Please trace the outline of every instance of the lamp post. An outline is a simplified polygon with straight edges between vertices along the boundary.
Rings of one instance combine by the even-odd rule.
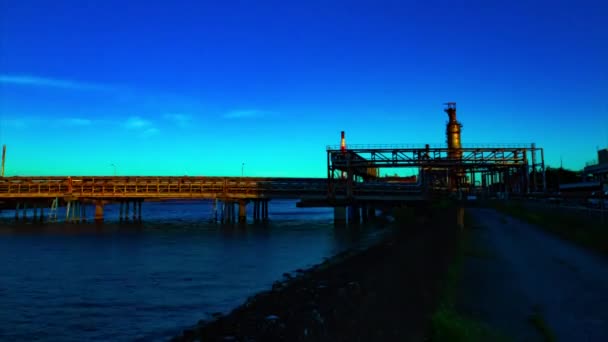
[[[244,167],[245,163],[243,161],[242,166],[242,173],[241,177],[244,177]]]
[[[118,175],[117,174],[117,169],[116,165],[112,163],[112,164],[109,165],[112,166],[114,169],[114,176]]]

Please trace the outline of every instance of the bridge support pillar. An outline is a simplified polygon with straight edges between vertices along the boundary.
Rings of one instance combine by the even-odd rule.
[[[95,204],[95,214],[94,221],[97,223],[103,222],[104,220],[104,205],[102,201],[97,201]],[[121,204],[121,208],[120,217],[122,220],[122,201]]]
[[[334,207],[334,224],[340,226],[345,225],[346,223],[346,208],[342,206],[338,206]]]
[[[132,204],[133,208],[132,217],[133,222],[136,222],[137,220],[137,211],[138,207],[137,205],[137,201],[133,201]]]
[[[265,199],[261,201],[262,207],[262,219],[263,221],[267,221],[269,217],[269,212],[268,208],[269,200],[267,199]]]
[[[376,214],[376,210],[374,206],[372,205],[368,205],[367,210],[368,214],[367,214],[369,218],[375,218]]]
[[[351,224],[359,224],[360,222],[360,211],[359,206],[354,204],[348,207],[348,223]]]
[[[44,206],[43,204],[40,208],[40,215],[39,220],[42,224],[44,221]]]
[[[458,207],[457,210],[457,218],[456,216],[457,221],[457,225],[460,230],[463,230],[464,228],[464,207]]]
[[[259,215],[260,201],[256,199],[257,200],[253,200],[253,218],[254,222],[258,222],[259,218]]]
[[[362,204],[364,205],[361,205],[361,218],[363,223],[367,223],[368,221],[368,207],[366,204]]]
[[[141,222],[142,220],[142,215],[141,211],[143,200],[142,198],[142,200],[138,200],[138,221]]]
[[[238,205],[239,206],[238,221],[240,223],[245,223],[246,221],[246,204],[247,206],[246,200],[239,200]]]
[[[129,200],[125,201],[125,205],[124,218],[125,221],[128,221],[129,211],[129,201],[127,201]]]
[[[33,222],[36,222],[38,219],[38,205],[39,204],[35,203],[33,205]]]
[[[19,215],[20,203],[18,202],[16,203],[15,214],[15,220],[18,221],[19,219]]]
[[[124,205],[123,201],[120,201],[119,204],[119,221],[122,221],[123,219],[123,213]]]
[[[22,219],[25,221],[27,221],[27,203],[23,203],[22,210]]]

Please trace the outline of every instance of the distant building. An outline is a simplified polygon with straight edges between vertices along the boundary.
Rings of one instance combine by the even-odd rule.
[[[608,164],[608,148],[597,151],[599,152],[598,153],[598,164],[600,165],[604,164]]]
[[[584,180],[593,181],[598,181],[608,185],[608,148],[604,148],[606,149],[598,150],[598,164],[586,166],[584,169]]]

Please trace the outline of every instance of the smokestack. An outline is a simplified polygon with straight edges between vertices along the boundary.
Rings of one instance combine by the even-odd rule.
[[[6,146],[7,145],[3,145],[2,152],[1,168],[0,175],[2,177],[4,177],[5,164]]]
[[[345,152],[346,148],[345,137],[345,132],[343,131],[341,131],[341,139],[340,148],[342,152]]]
[[[460,159],[462,155],[461,147],[461,129],[462,125],[457,121],[456,116],[456,102],[446,102],[447,107],[444,111],[448,114],[449,118],[446,128],[447,145],[450,150],[449,156],[452,158]]]

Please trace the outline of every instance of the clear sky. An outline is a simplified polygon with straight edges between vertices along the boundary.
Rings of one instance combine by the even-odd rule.
[[[240,175],[243,164],[245,176],[326,176],[326,144],[339,144],[340,130],[345,130],[349,144],[443,143],[447,115],[442,111],[444,101],[458,102],[458,118],[463,124],[462,143],[535,143],[544,148],[548,165],[581,168],[596,157],[596,147],[608,147],[608,2],[577,1],[454,1],[184,1],[86,0],[62,1],[0,0],[0,143],[7,145],[7,175],[145,175]]]

